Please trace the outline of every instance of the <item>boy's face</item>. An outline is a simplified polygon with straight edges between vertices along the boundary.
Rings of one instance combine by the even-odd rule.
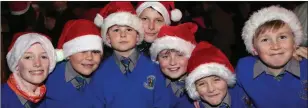
[[[188,58],[181,52],[174,50],[164,50],[160,52],[158,56],[158,61],[162,71],[165,75],[172,79],[177,79],[184,75],[186,72],[187,67],[188,63]]]
[[[292,32],[292,31],[286,23],[284,26],[276,30],[269,30],[265,32],[262,35],[262,33],[254,38],[253,43],[254,41],[255,55],[259,56],[263,62],[270,66],[269,67],[277,69],[281,68],[289,61],[292,56],[294,49],[295,51],[296,46],[294,42],[294,36]]]
[[[162,15],[157,11],[152,8],[146,8],[146,10],[145,8],[141,14],[140,14],[139,18],[141,18],[143,24],[143,28],[145,33],[144,40],[147,42],[151,43],[156,39],[161,27],[166,24]]]
[[[42,83],[47,77],[48,76],[49,68],[50,63],[48,55],[41,45],[42,44],[37,43],[35,44],[33,44],[22,56],[18,63],[17,69],[16,69],[21,77],[25,82],[26,85],[31,84],[29,85],[33,84],[37,85]]]
[[[217,76],[210,76],[202,78],[201,79],[195,82],[197,92],[198,92],[202,100],[203,100],[211,105],[215,106],[220,104],[223,100],[225,97],[227,93],[228,87],[227,82],[223,79]]]
[[[69,55],[69,60],[72,66],[79,74],[87,76],[89,75],[96,70],[99,65],[102,56],[102,52],[94,50],[90,51],[87,51],[76,53],[70,56]]]
[[[136,30],[131,27],[126,26],[122,26],[114,25],[108,29],[107,37],[107,41],[110,43],[112,48],[117,51],[121,52],[125,52],[129,51],[134,48],[135,48],[136,44],[137,44],[138,38],[136,38],[140,35],[138,35]]]

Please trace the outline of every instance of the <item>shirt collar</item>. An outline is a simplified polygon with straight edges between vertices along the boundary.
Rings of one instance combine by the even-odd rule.
[[[205,102],[201,101],[202,105],[206,107],[204,108],[219,108],[220,106],[221,105],[224,103],[230,106],[231,108],[231,98],[228,92],[227,92],[226,96],[223,100],[220,105],[219,105],[215,107],[212,106]]]
[[[139,57],[139,54],[137,50],[135,49],[134,48],[132,53],[128,58],[130,59],[131,63],[133,63],[135,65]],[[121,63],[121,61],[123,58],[124,57],[120,55],[115,52],[114,52],[116,59],[117,62]]]
[[[299,64],[300,65],[298,61],[294,59],[292,59],[285,65],[284,70],[285,71],[286,71],[298,77],[300,77],[300,68]],[[253,78],[255,78],[261,74],[261,73],[266,72],[267,74],[271,74],[267,69],[266,65],[260,60],[257,60],[254,66],[254,71]]]
[[[171,83],[172,81],[168,78],[166,78],[166,87],[168,87]],[[183,75],[179,80],[176,81],[185,81],[185,79],[187,76],[187,74]]]
[[[17,95],[18,98],[22,104],[23,105],[24,105],[29,101],[27,100],[21,96]]]
[[[67,61],[65,69],[65,78],[66,82],[68,82],[72,80],[77,76],[83,76],[81,75],[78,73],[77,73],[75,69],[74,70],[70,62],[71,61]],[[90,78],[87,78],[84,77],[86,80],[88,84],[90,82]]]

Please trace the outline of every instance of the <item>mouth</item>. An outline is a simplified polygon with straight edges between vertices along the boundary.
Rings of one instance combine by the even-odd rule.
[[[169,70],[173,72],[177,72],[180,68],[181,67],[174,67],[172,68],[168,68]]]
[[[274,56],[283,55],[285,53],[282,52],[280,53],[276,53],[270,54],[270,56]]]
[[[146,33],[147,36],[155,36],[157,34],[155,33]]]
[[[219,95],[219,92],[218,94],[208,95],[208,97],[213,98],[211,97],[215,97]]]
[[[85,68],[86,68],[90,69],[94,67],[94,64],[80,64]]]
[[[38,70],[34,70],[28,71],[31,73],[29,74],[36,75],[42,75],[44,72],[44,70],[42,69]]]
[[[129,42],[127,41],[121,41],[118,43],[123,44],[127,44]]]

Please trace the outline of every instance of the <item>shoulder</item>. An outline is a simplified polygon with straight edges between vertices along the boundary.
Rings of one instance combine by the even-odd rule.
[[[249,63],[254,63],[257,59],[257,57],[255,56],[247,56],[245,57],[244,57],[240,59],[239,60],[237,65],[243,65]]]

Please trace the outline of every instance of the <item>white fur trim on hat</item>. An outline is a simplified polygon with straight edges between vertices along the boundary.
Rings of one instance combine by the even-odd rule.
[[[246,50],[250,53],[253,54],[254,47],[253,46],[253,37],[257,28],[261,25],[269,21],[276,20],[281,20],[288,24],[290,28],[291,28],[293,32],[295,37],[295,41],[296,45],[300,45],[303,39],[306,40],[306,39],[303,35],[303,33],[301,25],[296,15],[291,11],[281,7],[277,6],[271,6],[267,8],[264,8],[254,13],[253,14],[245,24],[245,25],[243,28],[242,37],[246,46]]]
[[[151,7],[157,11],[162,15],[164,19],[166,24],[169,25],[171,24],[170,17],[168,11],[165,7],[164,5],[159,2],[145,2],[141,4],[136,10],[137,15],[140,16],[140,15],[143,11],[145,9],[149,7]]]
[[[103,22],[104,18],[99,14],[96,14],[96,16],[94,20],[94,23],[96,26],[101,28],[103,24],[104,20]]]
[[[158,38],[153,42],[150,48],[150,52],[152,61],[159,63],[156,60],[158,55],[162,50],[169,49],[174,49],[178,51],[183,52],[187,58],[190,58],[192,52],[195,47],[196,46],[192,43],[181,38],[174,36],[163,36],[165,37]]]
[[[103,50],[102,44],[102,40],[99,36],[95,35],[83,35],[85,36],[81,36],[73,39],[67,42],[63,45],[64,57],[65,58],[69,57],[69,56],[79,52],[87,51],[92,50],[98,50],[102,52]]]
[[[137,37],[139,38],[137,44],[138,46],[143,41],[144,35],[144,31],[143,29],[141,20],[135,15],[130,13],[131,12],[116,12],[111,14],[107,17],[104,19],[104,23],[102,28],[101,29],[102,37],[104,42],[107,46],[111,47],[111,45],[107,40],[107,34],[109,27],[113,26],[114,25],[128,26],[133,28],[137,31],[139,36]]]
[[[16,68],[19,61],[25,52],[35,43],[40,43],[45,51],[46,51],[49,58],[50,63],[49,68],[49,73],[52,72],[56,64],[56,56],[54,48],[52,44],[49,39],[44,36],[41,35],[36,33],[28,33],[21,36],[15,41],[15,43],[6,56],[8,65],[11,72],[16,72]]]
[[[27,7],[25,9],[18,11],[11,11],[11,14],[14,15],[21,15],[25,13],[29,10],[30,6],[30,3],[32,2],[27,2]]]
[[[189,96],[190,96],[191,99],[195,100],[199,100],[200,98],[200,96],[196,89],[195,82],[196,81],[204,77],[205,77],[209,76],[214,75],[218,76],[222,78],[227,82],[228,86],[232,86],[234,85],[236,81],[235,74],[231,74],[233,73],[225,66],[224,65],[212,62],[212,63],[201,64],[190,73],[186,79],[186,83],[185,86]]]

